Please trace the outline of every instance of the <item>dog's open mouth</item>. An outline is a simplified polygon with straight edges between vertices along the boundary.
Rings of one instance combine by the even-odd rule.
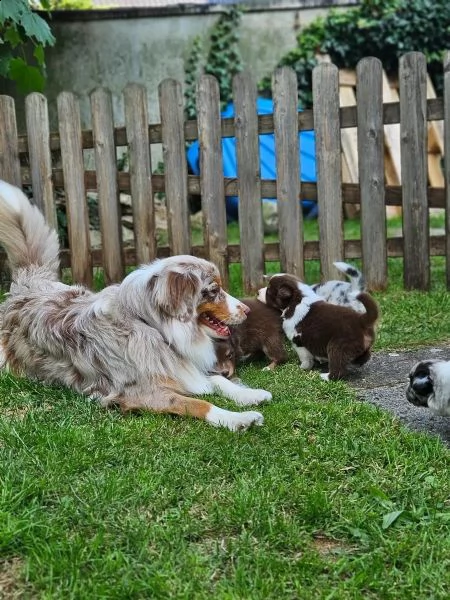
[[[215,336],[222,337],[230,337],[230,330],[228,326],[222,321],[218,319],[210,313],[205,312],[200,314],[199,319],[200,324],[204,325],[210,329],[214,332]]]

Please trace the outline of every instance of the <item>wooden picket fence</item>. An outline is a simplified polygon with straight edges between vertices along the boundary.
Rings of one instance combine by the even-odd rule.
[[[450,52],[445,59],[445,97],[426,100],[427,70],[424,54],[412,52],[401,57],[399,72],[399,102],[383,103],[383,74],[381,62],[374,58],[360,60],[356,73],[357,106],[339,107],[339,70],[331,63],[319,64],[313,72],[313,109],[298,112],[296,74],[287,67],[276,70],[273,76],[274,115],[256,115],[256,84],[247,73],[236,75],[233,84],[235,118],[221,119],[218,82],[210,76],[200,77],[197,94],[198,120],[184,121],[182,84],[172,79],[165,80],[159,85],[160,124],[149,124],[146,88],[136,84],[127,85],[123,93],[125,126],[115,125],[110,92],[102,88],[91,92],[92,130],[81,131],[78,100],[72,93],[62,92],[57,99],[59,131],[50,132],[46,97],[35,92],[26,98],[27,135],[17,135],[14,99],[0,95],[0,177],[18,185],[32,185],[33,198],[51,224],[56,226],[55,190],[64,189],[68,222],[69,249],[62,252],[62,266],[71,267],[74,280],[91,286],[94,267],[103,267],[107,284],[122,279],[126,266],[148,262],[157,257],[186,253],[208,258],[217,264],[227,285],[229,263],[242,263],[243,288],[250,294],[261,284],[266,261],[280,261],[281,270],[304,277],[305,260],[320,259],[322,278],[336,278],[333,260],[362,258],[363,271],[370,289],[383,289],[387,284],[387,257],[403,257],[405,288],[428,289],[430,284],[430,255],[441,255],[447,258],[447,283],[450,288],[450,248],[445,235],[429,237],[429,207],[450,207],[450,160],[445,163],[442,177],[447,186],[438,188],[427,187],[427,121],[444,121],[444,147],[450,145]],[[400,122],[400,135],[402,185],[385,185],[384,127]],[[298,131],[315,129],[317,184],[300,183]],[[341,130],[357,127],[359,183],[342,183]],[[275,133],[277,181],[260,179],[258,134]],[[264,244],[261,198],[277,198],[279,214],[279,242]],[[319,242],[304,241],[300,199],[316,199],[319,207]],[[131,193],[135,247],[124,249],[121,241],[119,192]],[[201,246],[191,246],[188,194],[201,194],[204,224],[204,240]],[[97,191],[102,240],[102,249],[90,249],[86,192]],[[166,195],[169,241],[168,247],[157,247],[154,216],[154,195],[160,191]],[[225,206],[225,195],[239,195],[240,245],[228,245]],[[236,136],[239,179],[223,178],[221,137]],[[361,240],[344,240],[343,204],[361,205]],[[388,205],[403,207],[403,236],[386,238],[386,209]],[[187,174],[186,141],[200,139],[201,177]],[[150,144],[163,144],[164,175],[152,174]],[[128,147],[129,172],[117,171],[116,147]],[[94,150],[95,170],[85,170],[83,151]],[[52,163],[54,152],[60,157],[62,168]],[[449,210],[445,229],[450,232]]]

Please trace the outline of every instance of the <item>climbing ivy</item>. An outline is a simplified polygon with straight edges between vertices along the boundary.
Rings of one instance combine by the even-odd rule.
[[[195,102],[196,92],[196,84],[199,76],[203,73],[212,75],[218,79],[222,109],[232,98],[232,82],[234,75],[242,70],[242,60],[238,44],[239,40],[239,28],[243,10],[241,6],[233,5],[220,15],[207,40],[203,43],[199,35],[194,39],[190,53],[185,64],[185,111],[187,118],[196,118],[196,106]],[[209,48],[205,58],[204,47]]]

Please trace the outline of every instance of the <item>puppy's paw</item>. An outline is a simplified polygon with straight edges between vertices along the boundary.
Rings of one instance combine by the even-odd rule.
[[[308,362],[304,361],[300,363],[300,369],[305,370],[311,370],[313,367],[314,366],[312,362]]]
[[[330,373],[321,373],[320,376],[324,381],[330,381],[329,374]]]

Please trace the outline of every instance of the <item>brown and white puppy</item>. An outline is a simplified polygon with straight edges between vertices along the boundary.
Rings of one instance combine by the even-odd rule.
[[[250,311],[247,315],[247,318],[242,324],[231,326],[231,336],[223,340],[216,340],[215,344],[217,359],[215,371],[229,378],[233,376],[238,362],[254,358],[259,358],[266,356],[270,362],[264,369],[271,370],[288,359],[284,344],[284,335],[281,316],[279,310],[271,307],[256,299],[245,298],[240,301],[249,307]]]
[[[264,423],[259,411],[235,412],[220,408],[202,399],[191,398],[192,394],[221,393],[242,407],[272,399],[269,392],[239,386],[219,375],[208,375],[215,362],[214,339],[230,336],[229,325],[236,325],[245,319],[249,308],[222,290],[218,268],[211,262],[188,255],[157,260],[132,272],[118,285],[112,285],[96,293],[78,285],[70,286],[58,281],[59,247],[56,232],[47,225],[37,207],[32,205],[20,189],[0,180],[0,241],[6,249],[12,273],[12,283],[9,295],[0,306],[0,344],[3,357],[11,371],[43,382],[60,384],[99,400],[103,406],[117,404],[124,410],[145,410],[201,418],[215,426],[222,426],[234,431]]]
[[[303,283],[294,276],[285,274],[271,276],[267,287],[259,291],[258,298],[268,305],[281,311],[284,331],[299,356],[301,369],[312,369],[315,357],[328,360],[330,373],[320,375],[325,379],[340,379],[345,377],[349,364],[361,366],[369,360],[375,336],[375,325],[379,315],[378,305],[369,294],[363,292],[357,296],[357,300],[363,304],[366,312],[359,313],[350,308],[331,304],[325,301],[313,291],[311,287]]]

